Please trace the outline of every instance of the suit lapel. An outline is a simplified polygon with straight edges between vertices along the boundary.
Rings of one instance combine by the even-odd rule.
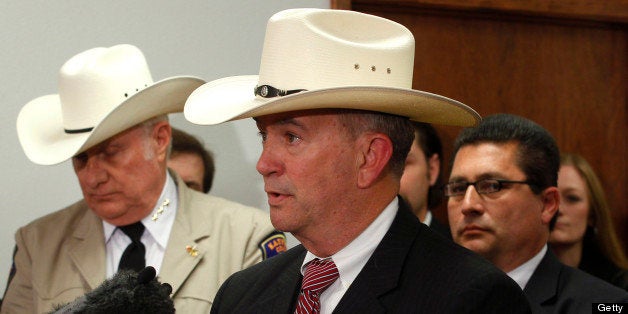
[[[106,275],[104,234],[102,222],[90,209],[86,209],[85,213],[76,226],[72,240],[69,245],[69,255],[72,262],[83,279],[88,284],[91,289],[95,288],[105,280]]]
[[[419,231],[419,223],[416,217],[407,209],[407,205],[399,198],[400,207],[390,228],[364,267],[338,304],[334,313],[358,313],[362,312],[377,313],[382,313],[386,312],[387,305],[379,301],[379,297],[396,287],[399,281],[406,257]]]
[[[561,265],[552,252],[548,249],[545,255],[537,267],[524,289],[524,292],[531,301],[531,303],[544,305],[542,304],[552,299],[557,295],[559,278],[561,273]]]
[[[204,257],[206,250],[202,247],[198,245],[201,238],[193,235],[187,232],[184,224],[177,219],[173,227],[160,270],[159,279],[163,282],[169,283],[172,287],[174,296],[187,278],[198,264]],[[197,255],[193,256],[191,249],[196,251]],[[190,246],[190,252],[185,248]]]
[[[301,246],[299,246],[301,252],[289,263],[283,267],[278,274],[275,287],[270,288],[266,294],[262,294],[259,299],[259,303],[255,306],[259,311],[261,313],[290,313],[294,312],[294,307],[296,303],[302,280],[302,276],[300,272],[300,268],[306,253],[305,249]]]
[[[173,297],[185,281],[205,255],[207,250],[202,245],[202,240],[210,236],[210,232],[202,233],[207,228],[196,228],[204,221],[193,221],[187,213],[194,210],[191,209],[192,203],[190,199],[192,196],[184,187],[185,185],[176,174],[172,176],[176,179],[178,188],[179,202],[176,217],[170,234],[163,261],[160,269],[159,278],[162,282],[168,282],[172,287]]]

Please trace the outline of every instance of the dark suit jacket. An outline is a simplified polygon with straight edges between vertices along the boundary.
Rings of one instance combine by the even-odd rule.
[[[442,235],[448,239],[452,240],[452,236],[450,230],[450,228],[446,225],[437,220],[436,217],[433,216],[429,226],[433,230]]]
[[[582,271],[562,264],[549,249],[528,282],[524,290],[533,307],[535,312],[542,313],[592,313],[592,303],[613,303],[628,302],[628,292],[614,286]]]
[[[406,207],[402,204],[391,227],[353,283],[335,309],[335,313],[523,313],[530,313],[529,305],[519,286],[502,272],[482,258],[435,233],[417,219]],[[300,268],[307,251],[300,245],[288,251],[235,274],[222,285],[214,300],[211,313],[293,313],[302,278]]]

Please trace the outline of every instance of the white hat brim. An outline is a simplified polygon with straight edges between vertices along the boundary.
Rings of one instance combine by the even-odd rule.
[[[32,162],[43,165],[52,165],[62,162],[87,149],[139,123],[160,115],[182,111],[187,97],[197,88],[206,82],[199,78],[187,76],[169,78],[159,81],[130,97],[105,116],[90,132],[67,134],[64,129],[59,94],[47,95],[32,100],[23,107],[18,115],[16,126],[19,140],[26,155]]]
[[[258,82],[258,75],[228,77],[208,82],[197,89],[189,96],[184,109],[184,115],[187,120],[193,123],[203,125],[212,125],[229,121],[290,111],[331,108],[357,109],[388,113],[406,117],[415,121],[446,125],[460,126],[467,127],[476,125],[481,119],[480,115],[470,107],[453,99],[419,90],[371,86],[345,86],[301,92],[281,97],[267,98],[255,97],[253,91]]]

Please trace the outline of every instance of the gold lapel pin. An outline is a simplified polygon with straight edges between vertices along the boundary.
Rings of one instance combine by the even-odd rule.
[[[186,247],[186,251],[190,256],[195,257],[199,254],[198,249],[194,246],[187,245]]]

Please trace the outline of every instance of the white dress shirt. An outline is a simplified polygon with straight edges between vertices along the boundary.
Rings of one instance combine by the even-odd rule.
[[[424,224],[428,226],[430,226],[431,222],[432,222],[433,216],[430,210],[427,210],[426,213],[425,219],[421,222]]]
[[[513,279],[521,288],[523,290],[537,267],[539,265],[547,250],[547,245],[545,245],[534,257],[518,267],[511,271],[506,274]]]
[[[141,241],[144,245],[146,249],[146,266],[153,266],[158,274],[162,263],[170,233],[175,219],[178,203],[177,187],[172,177],[167,173],[166,183],[158,200],[150,214],[141,220],[145,228]],[[111,278],[117,271],[120,260],[123,253],[126,248],[131,242],[130,238],[123,233],[118,227],[103,220],[103,224],[106,247],[106,270],[107,278]],[[162,204],[167,198],[169,202],[161,214],[156,213]],[[158,218],[153,221],[153,217]]]
[[[320,296],[321,309],[320,314],[330,314],[338,304],[341,299],[373,253],[389,229],[396,215],[398,208],[398,199],[396,197],[384,210],[361,234],[345,247],[331,257],[337,267],[339,274],[339,278],[326,289]],[[305,274],[306,264],[316,258],[324,259],[329,257],[318,257],[308,251],[301,267],[301,273]]]

